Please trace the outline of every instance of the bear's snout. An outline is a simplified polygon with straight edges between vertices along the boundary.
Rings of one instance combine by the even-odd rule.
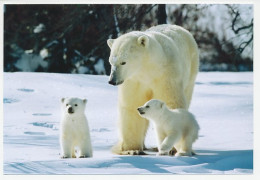
[[[145,114],[145,113],[141,107],[140,107],[137,109],[138,111],[141,115],[144,114]]]
[[[71,107],[68,108],[68,113],[72,114],[73,112],[74,114],[73,108]]]
[[[116,86],[121,84],[125,81],[121,80],[122,81],[118,80],[118,79],[115,73],[116,72],[112,72],[109,79],[108,83],[114,86]]]
[[[117,86],[117,84],[116,80],[117,82],[116,78],[115,71],[112,70],[111,73],[108,83],[115,86],[116,84]],[[113,68],[113,67],[112,66],[112,68]]]
[[[116,84],[116,82],[112,80],[108,80],[110,81],[108,83],[115,86]]]
[[[120,85],[125,81],[116,82],[112,80],[108,80],[110,81],[108,83],[115,86]]]

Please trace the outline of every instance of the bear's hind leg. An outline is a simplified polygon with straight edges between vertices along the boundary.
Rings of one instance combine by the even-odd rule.
[[[86,139],[85,141],[81,143],[79,147],[80,151],[80,155],[79,158],[86,158],[91,157],[93,156],[92,151],[91,143],[86,142]],[[89,140],[90,142],[90,139]]]
[[[184,138],[183,138],[180,145],[181,145],[180,151],[179,151],[174,155],[177,156],[192,156],[192,141],[193,143],[192,138],[193,137],[187,136]]]
[[[74,148],[72,148],[71,152],[72,150],[72,158],[76,158],[76,154],[74,153],[76,153],[76,149]]]

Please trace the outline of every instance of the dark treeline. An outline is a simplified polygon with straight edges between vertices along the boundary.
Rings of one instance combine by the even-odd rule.
[[[242,42],[236,44],[225,37],[220,38],[216,32],[208,29],[202,29],[197,23],[203,15],[203,9],[208,6],[186,5],[165,5],[161,4],[119,5],[112,4],[102,5],[5,5],[4,18],[4,72],[25,71],[56,72],[67,73],[108,74],[111,69],[108,60],[110,50],[106,42],[108,38],[116,38],[122,34],[135,30],[144,30],[152,26],[159,24],[167,23],[180,25],[191,31],[198,43],[201,53],[201,70],[229,70],[233,71],[252,70],[252,56],[242,56],[244,49],[252,47],[252,40],[244,38]],[[240,11],[232,6],[227,6],[230,11],[230,29],[238,30],[238,28],[245,26],[239,18]],[[253,19],[249,19],[252,25],[241,29],[242,33],[246,32],[253,37]],[[213,68],[214,67],[221,67],[225,65],[225,69]],[[237,36],[239,39],[239,31]]]

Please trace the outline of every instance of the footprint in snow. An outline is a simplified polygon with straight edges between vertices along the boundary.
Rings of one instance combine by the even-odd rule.
[[[3,101],[4,104],[9,104],[17,102],[19,102],[19,100],[10,98],[4,98]]]
[[[109,132],[110,130],[106,128],[100,128],[98,129],[93,129],[90,131],[95,132]]]
[[[20,88],[22,89],[17,89],[18,91],[27,92],[34,92],[34,90],[32,89]]]
[[[54,124],[46,122],[35,122],[31,123],[33,126],[36,126],[48,128],[55,130],[58,130],[57,126]]]
[[[31,115],[36,116],[51,116],[53,114],[49,113],[34,113]]]
[[[57,130],[58,129],[56,125],[51,123],[45,122],[35,122],[30,124],[34,125],[32,126],[36,126],[48,128],[55,130]]]
[[[24,132],[24,134],[33,135],[45,135],[45,133],[43,132],[31,132],[27,131],[29,132]]]

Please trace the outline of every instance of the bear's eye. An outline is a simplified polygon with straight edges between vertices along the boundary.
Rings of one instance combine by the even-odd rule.
[[[77,104],[74,105],[77,106]]]
[[[127,63],[125,62],[121,62],[120,65],[125,65]]]
[[[146,108],[147,108],[151,107],[147,105]]]
[[[68,106],[68,104],[65,105]]]

